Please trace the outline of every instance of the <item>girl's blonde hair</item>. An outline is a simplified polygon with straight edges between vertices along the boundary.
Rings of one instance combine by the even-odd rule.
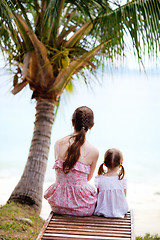
[[[117,166],[121,166],[121,168],[119,172],[119,180],[122,180],[124,178],[125,172],[123,165],[122,167],[123,158],[122,154],[118,149],[112,148],[113,149],[108,149],[105,154],[104,157],[104,161],[100,166],[98,171],[98,175],[101,175],[105,173],[107,171],[105,171],[103,166],[105,165],[107,168],[111,169],[117,167]]]

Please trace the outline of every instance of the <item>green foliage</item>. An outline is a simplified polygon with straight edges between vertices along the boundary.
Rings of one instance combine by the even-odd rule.
[[[105,0],[74,0],[43,0],[45,1],[23,0],[0,0],[0,46],[2,51],[6,53],[7,59],[11,65],[18,66],[22,71],[24,64],[25,53],[31,52],[35,51],[34,61],[31,56],[31,61],[35,63],[35,73],[31,68],[32,74],[29,70],[25,76],[25,80],[30,84],[31,89],[37,89],[38,94],[50,92],[49,98],[57,98],[63,91],[69,80],[75,74],[80,74],[86,82],[86,69],[95,76],[95,69],[109,61],[113,63],[120,59],[123,60],[126,51],[131,47],[141,63],[142,56],[146,54],[155,56],[159,53],[160,41],[160,0],[130,0],[123,4],[119,1]],[[17,77],[15,74],[14,87],[19,90],[13,91],[16,93],[22,89],[17,82]],[[60,84],[55,80],[61,76]],[[68,74],[62,74],[65,68]],[[74,65],[74,60],[78,63]],[[98,52],[94,50],[98,48]],[[61,88],[57,87],[57,83]],[[35,62],[36,57],[38,62]]]
[[[160,240],[160,236],[157,235],[159,234],[153,235],[152,235],[148,233],[143,237],[140,236],[136,237],[136,240]]]
[[[70,94],[73,90],[73,85],[71,81],[70,80],[66,86],[66,89]]]
[[[38,235],[44,223],[44,221],[37,215],[33,209],[27,206],[15,203],[11,202],[13,203],[7,204],[5,205],[0,207],[0,238],[7,240],[9,239],[16,240],[20,239],[29,240],[35,239]],[[23,222],[18,220],[19,216],[21,218],[27,218],[31,220],[33,224],[31,225],[26,222]]]

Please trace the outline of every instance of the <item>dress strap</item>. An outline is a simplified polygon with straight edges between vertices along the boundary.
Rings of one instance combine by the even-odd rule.
[[[90,151],[88,152],[86,152],[88,153],[83,156],[81,156],[81,159],[83,159],[89,155]]]
[[[57,143],[58,145],[57,144],[57,149],[58,159],[59,157],[59,142]]]

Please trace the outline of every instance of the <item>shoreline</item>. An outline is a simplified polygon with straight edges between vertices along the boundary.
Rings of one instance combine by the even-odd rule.
[[[149,234],[154,235],[156,234],[160,235],[160,196],[159,189],[160,191],[160,186],[153,186],[149,189],[147,185],[140,184],[128,183],[128,191],[127,198],[129,205],[130,209],[134,210],[133,211],[134,221],[134,227],[135,235],[138,236],[143,236],[147,233],[151,233]],[[0,178],[0,204],[3,205],[5,204],[18,181],[18,178],[14,177],[15,178]],[[47,201],[43,198],[42,204],[42,208],[40,216],[45,220],[47,219],[49,214],[51,210],[49,205]],[[45,182],[44,185],[44,191],[53,183],[51,182]]]

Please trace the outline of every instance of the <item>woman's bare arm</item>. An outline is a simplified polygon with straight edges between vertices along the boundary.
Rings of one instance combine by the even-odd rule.
[[[90,173],[88,175],[87,179],[88,181],[91,180],[92,177],[96,167],[97,162],[99,155],[99,153],[97,149],[96,151],[93,151],[95,152],[91,154],[94,154],[90,157],[92,157],[92,162],[90,166],[91,166],[90,169]]]

